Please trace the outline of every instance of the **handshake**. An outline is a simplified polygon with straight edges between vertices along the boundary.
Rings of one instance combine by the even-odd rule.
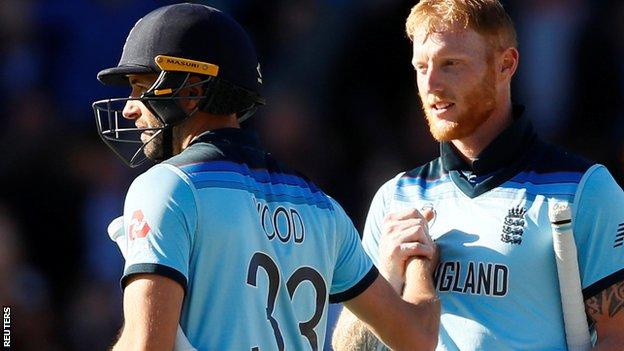
[[[406,278],[406,266],[418,263],[420,273],[432,276],[437,264],[439,256],[437,247],[429,235],[429,223],[435,219],[435,212],[433,208],[427,207],[419,211],[415,209],[406,209],[390,213],[384,218],[383,229],[379,244],[379,271],[399,295],[401,295]]]
[[[127,237],[124,233],[123,215],[112,221],[109,225],[107,229],[109,237],[117,244],[125,260],[128,246]],[[179,325],[178,325],[175,342],[174,346],[173,351],[197,351],[189,341]]]

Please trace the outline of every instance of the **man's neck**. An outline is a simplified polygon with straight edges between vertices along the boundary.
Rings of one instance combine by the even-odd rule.
[[[227,115],[211,115],[203,113],[197,113],[197,114],[188,119],[181,124],[175,127],[178,134],[176,140],[178,142],[174,142],[174,152],[177,154],[186,148],[198,136],[208,131],[225,128],[241,128],[235,114]],[[177,145],[179,149],[176,148]]]
[[[466,161],[472,161],[504,130],[513,123],[513,113],[511,101],[510,100],[505,104],[503,104],[492,112],[491,116],[469,136],[461,139],[451,140],[452,143]]]

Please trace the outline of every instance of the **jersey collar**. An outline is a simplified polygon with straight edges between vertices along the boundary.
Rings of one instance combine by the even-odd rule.
[[[513,105],[513,111],[514,119],[513,123],[497,136],[473,161],[469,162],[465,161],[451,142],[442,142],[440,145],[440,152],[444,168],[447,171],[455,170],[472,172],[478,175],[482,175],[497,171],[511,164],[521,156],[536,135],[529,119],[525,116],[523,116],[524,106],[518,105]]]
[[[441,142],[440,147],[440,156],[444,170],[450,174],[452,180],[460,189],[463,193],[472,198],[480,195],[498,186],[513,176],[522,165],[526,158],[526,154],[530,151],[537,140],[537,136],[529,119],[523,115],[524,107],[520,105],[513,105],[514,122],[502,132],[471,162],[465,161],[451,142]]]
[[[191,142],[189,146],[198,143],[213,143],[217,142],[233,144],[235,145],[256,148],[262,148],[258,137],[256,133],[251,131],[238,128],[221,128],[223,129],[218,129],[207,131],[194,138]]]

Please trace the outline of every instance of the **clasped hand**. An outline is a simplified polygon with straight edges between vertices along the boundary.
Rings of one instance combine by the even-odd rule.
[[[428,208],[421,211],[414,209],[407,209],[387,214],[384,219],[383,230],[379,246],[380,272],[398,293],[401,293],[405,282],[406,264],[413,259],[418,260],[419,266],[424,270],[423,274],[432,276],[438,261],[438,250],[436,245],[430,237],[428,222],[434,218],[434,211]]]

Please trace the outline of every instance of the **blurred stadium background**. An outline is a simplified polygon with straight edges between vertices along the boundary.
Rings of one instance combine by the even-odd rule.
[[[12,343],[15,350],[98,350],[108,348],[121,324],[121,293],[118,282],[122,269],[122,258],[104,230],[111,219],[121,214],[125,190],[140,170],[128,170],[98,139],[90,105],[96,99],[128,95],[127,91],[104,87],[96,81],[96,72],[117,63],[126,34],[137,19],[149,11],[175,1],[148,0],[0,0],[0,121],[0,149],[7,151],[0,160],[0,304],[12,306]],[[342,203],[360,231],[371,198],[380,184],[398,172],[426,162],[437,154],[437,145],[431,138],[421,114],[410,63],[410,44],[403,32],[404,20],[415,0],[226,0],[201,2],[229,12],[247,28],[255,42],[263,68],[267,105],[248,125],[259,130],[266,147],[280,159],[303,172]],[[542,136],[607,165],[621,184],[624,180],[624,0],[508,0],[504,1],[517,26],[522,61],[514,86],[514,102],[525,104]]]

